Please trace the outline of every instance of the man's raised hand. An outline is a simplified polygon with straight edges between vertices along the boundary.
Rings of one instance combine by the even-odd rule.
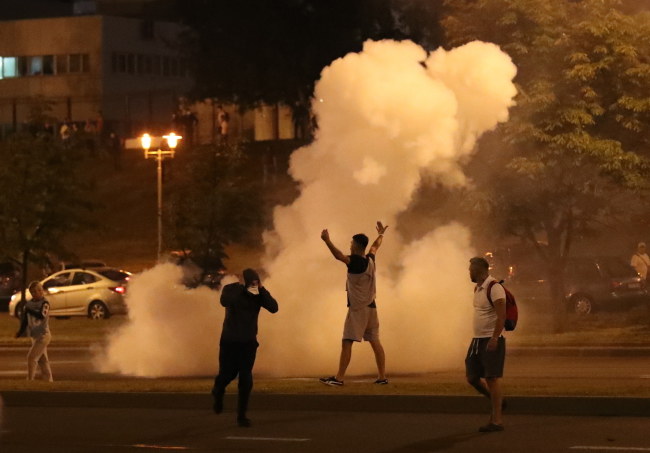
[[[321,234],[321,238],[323,241],[327,241],[331,238],[329,238],[329,233],[327,229],[323,229]]]
[[[382,222],[381,221],[377,221],[376,229],[377,229],[378,234],[384,234],[385,232],[388,228],[388,226],[383,226]]]

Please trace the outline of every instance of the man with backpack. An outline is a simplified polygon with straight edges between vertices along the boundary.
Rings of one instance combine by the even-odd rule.
[[[504,430],[502,418],[502,393],[500,381],[503,375],[505,356],[505,339],[502,335],[506,320],[506,292],[503,286],[489,274],[489,264],[485,258],[475,257],[470,260],[469,270],[471,281],[475,284],[473,302],[474,311],[473,322],[473,338],[469,347],[465,361],[467,381],[480,393],[491,399],[492,410],[489,423],[479,428],[479,432],[495,432]]]
[[[650,258],[646,252],[646,245],[644,242],[640,242],[637,247],[636,253],[632,256],[630,266],[634,267],[638,274],[645,280],[647,279],[648,269],[650,266]]]

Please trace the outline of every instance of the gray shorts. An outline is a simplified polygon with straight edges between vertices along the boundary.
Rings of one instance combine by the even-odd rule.
[[[354,309],[349,308],[344,326],[343,336],[343,340],[349,340],[359,342],[363,340],[368,341],[374,341],[379,339],[379,322],[376,308],[367,307],[363,307],[359,309]]]

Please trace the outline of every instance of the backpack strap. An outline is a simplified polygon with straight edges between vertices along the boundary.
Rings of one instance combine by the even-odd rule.
[[[487,289],[487,298],[492,307],[494,308],[494,304],[491,297],[491,291],[494,285],[498,283],[499,284],[503,284],[504,281],[502,280],[500,281],[494,280],[490,282]]]
[[[639,257],[639,258],[646,266],[650,267],[650,263],[641,255],[639,253],[635,253],[635,255]]]

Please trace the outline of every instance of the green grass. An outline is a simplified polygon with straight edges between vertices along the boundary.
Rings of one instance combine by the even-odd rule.
[[[528,313],[516,331],[508,335],[510,345],[517,346],[650,346],[650,307],[637,307],[628,311],[620,312],[602,312],[587,316],[569,315],[567,319],[567,330],[562,333],[552,333],[550,319],[546,316],[538,314]]]

